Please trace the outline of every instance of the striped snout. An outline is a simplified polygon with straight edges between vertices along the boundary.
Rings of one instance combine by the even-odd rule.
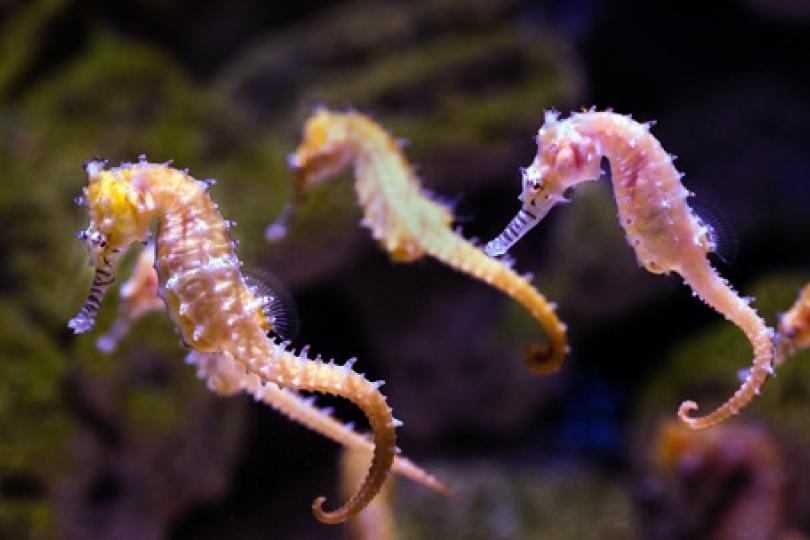
[[[107,288],[114,282],[114,278],[111,266],[96,267],[96,269],[90,291],[87,298],[78,315],[68,322],[68,327],[74,330],[76,334],[88,332],[94,327],[97,315],[100,309],[101,303]]]
[[[523,206],[500,235],[495,239],[487,243],[485,247],[485,251],[488,256],[499,256],[504,254],[523,236],[544,217],[548,209],[540,213],[534,208]]]

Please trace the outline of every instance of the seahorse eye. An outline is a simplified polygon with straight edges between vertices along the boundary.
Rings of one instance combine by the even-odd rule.
[[[103,234],[98,231],[94,231],[90,236],[90,240],[92,244],[96,247],[101,248],[105,248],[107,244],[106,238]]]

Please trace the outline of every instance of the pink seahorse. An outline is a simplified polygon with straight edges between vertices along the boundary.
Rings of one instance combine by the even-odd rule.
[[[590,111],[573,114],[565,120],[559,120],[557,112],[547,112],[537,137],[538,151],[533,163],[523,171],[522,207],[503,232],[485,247],[490,256],[501,255],[545,216],[554,205],[565,200],[566,191],[584,181],[597,180],[601,175],[600,160],[605,155],[611,165],[612,182],[621,224],[640,264],[653,273],[678,272],[698,296],[741,329],[752,344],[754,355],[753,366],[741,387],[720,407],[704,417],[691,418],[689,412],[698,408],[694,401],[683,401],[678,412],[680,419],[691,428],[700,429],[720,422],[737,413],[750,402],[773,370],[773,331],[712,267],[707,256],[715,247],[709,228],[687,205],[688,192],[681,183],[682,174],[675,169],[671,157],[649,131],[650,124],[642,124],[615,113]]]

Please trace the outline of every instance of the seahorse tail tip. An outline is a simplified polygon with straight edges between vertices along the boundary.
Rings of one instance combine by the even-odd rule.
[[[565,358],[567,346],[557,347],[551,344],[539,343],[532,343],[525,349],[523,357],[525,365],[535,374],[540,375],[549,375],[558,372],[561,368]]]
[[[324,511],[322,507],[326,500],[325,496],[320,496],[315,498],[312,504],[312,510],[314,515],[317,520],[325,524],[338,524],[346,521],[358,513],[362,509],[356,506],[352,507],[347,504],[333,511]]]
[[[711,427],[724,421],[732,415],[736,409],[731,406],[727,403],[710,414],[700,417],[691,417],[690,413],[699,409],[698,405],[695,401],[687,400],[680,405],[678,412],[678,418],[688,428],[694,430],[701,430]]]
[[[687,400],[682,402],[678,410],[678,417],[680,421],[689,427],[693,429],[698,419],[690,417],[690,413],[699,409],[698,405],[695,401],[691,400]]]

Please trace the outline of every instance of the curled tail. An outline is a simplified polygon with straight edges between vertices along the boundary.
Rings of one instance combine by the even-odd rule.
[[[524,351],[524,360],[529,369],[538,374],[547,374],[556,372],[561,366],[568,351],[566,327],[559,319],[554,311],[555,305],[547,300],[527,279],[511,269],[508,262],[488,257],[482,250],[458,234],[448,230],[440,234],[433,234],[422,242],[422,246],[430,255],[457,270],[472,276],[504,292],[525,307],[542,327],[548,336],[549,344],[533,343]]]
[[[359,513],[379,492],[392,467],[395,455],[399,452],[395,444],[396,440],[395,428],[401,423],[393,418],[391,410],[379,389],[383,382],[371,382],[352,370],[354,359],[341,366],[331,363],[323,363],[319,358],[309,360],[304,349],[299,356],[287,349],[285,344],[267,341],[268,347],[266,353],[253,358],[246,363],[246,369],[256,377],[248,376],[254,395],[262,380],[285,388],[325,393],[348,399],[357,405],[367,417],[371,428],[374,451],[372,462],[366,478],[357,492],[340,507],[332,511],[324,511],[322,507],[326,497],[318,497],[313,502],[312,507],[315,517],[323,523],[332,524],[344,522]]]
[[[258,380],[255,375],[251,376],[246,373],[243,366],[235,361],[230,355],[223,353],[202,353],[192,350],[187,357],[186,362],[197,366],[197,376],[208,381],[209,389],[223,396],[232,395],[244,390],[288,418],[316,432],[349,449],[372,456],[375,447],[367,437],[355,431],[351,424],[344,424],[333,417],[328,409],[321,409],[316,406],[314,397],[305,398],[295,392],[285,388],[280,388],[277,384]],[[403,456],[395,456],[392,468],[393,471],[449,498],[455,497],[452,490],[436,478]]]
[[[709,305],[739,327],[750,341],[754,355],[753,364],[748,375],[738,390],[726,402],[709,414],[701,417],[690,417],[689,412],[699,409],[697,403],[691,400],[682,402],[678,411],[679,419],[691,429],[702,429],[713,426],[735,415],[751,401],[773,371],[772,363],[774,355],[773,332],[747,303],[738,296],[724,280],[720,278],[705,258],[686,265],[680,273],[697,294]]]

